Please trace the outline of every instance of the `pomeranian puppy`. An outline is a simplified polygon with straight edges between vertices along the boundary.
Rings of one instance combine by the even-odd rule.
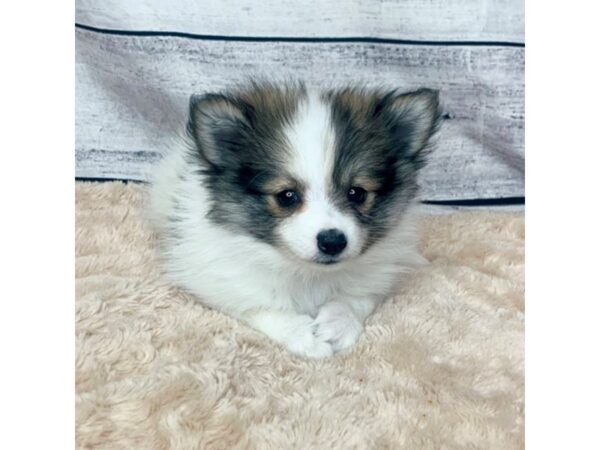
[[[361,334],[366,319],[380,302],[392,295],[403,274],[423,260],[417,253],[414,212],[418,191],[417,174],[423,166],[440,119],[438,93],[427,88],[405,93],[390,90],[349,87],[319,91],[309,89],[302,83],[273,84],[264,82],[251,82],[243,88],[191,97],[185,138],[165,155],[154,170],[150,198],[150,214],[159,238],[159,251],[166,276],[175,284],[194,294],[203,305],[225,312],[260,331],[299,356],[322,358],[352,346]]]

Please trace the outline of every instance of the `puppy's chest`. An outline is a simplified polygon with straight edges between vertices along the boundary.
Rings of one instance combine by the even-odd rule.
[[[333,280],[311,279],[313,280],[295,280],[287,284],[286,288],[296,310],[301,313],[308,314],[315,317],[320,307],[325,303],[335,297],[338,292],[337,283]]]

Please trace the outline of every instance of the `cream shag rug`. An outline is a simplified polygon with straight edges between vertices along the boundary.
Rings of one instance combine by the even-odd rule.
[[[160,280],[153,252],[153,238],[140,216],[143,187],[116,183],[77,183],[76,198],[76,441],[79,449],[329,449],[510,449],[523,447],[523,375],[524,215],[483,212],[424,217],[422,252],[433,264],[416,272],[392,300],[384,304],[367,322],[366,331],[354,348],[325,361],[305,360],[294,357],[259,333],[195,302],[192,298]]]

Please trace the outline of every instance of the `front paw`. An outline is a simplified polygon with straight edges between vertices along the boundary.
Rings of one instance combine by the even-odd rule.
[[[355,343],[363,331],[363,325],[350,306],[341,302],[332,301],[322,306],[315,320],[315,333],[316,337],[323,341],[330,343],[335,353],[349,347]]]
[[[317,336],[314,320],[309,316],[298,316],[293,327],[285,339],[285,343],[287,347],[292,353],[309,358],[324,358],[332,356],[334,351],[331,344],[321,337]]]

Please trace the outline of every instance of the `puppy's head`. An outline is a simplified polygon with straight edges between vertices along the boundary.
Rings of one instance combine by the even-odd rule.
[[[417,192],[416,174],[424,163],[430,138],[437,128],[440,115],[437,92],[426,89],[408,93],[352,88],[315,93],[309,91],[301,84],[280,86],[253,83],[249,88],[232,92],[191,97],[188,130],[196,145],[193,151],[204,175],[211,200],[209,219],[238,233],[250,235],[277,248],[289,256],[316,264],[333,264],[359,256],[378,240],[398,221]]]

